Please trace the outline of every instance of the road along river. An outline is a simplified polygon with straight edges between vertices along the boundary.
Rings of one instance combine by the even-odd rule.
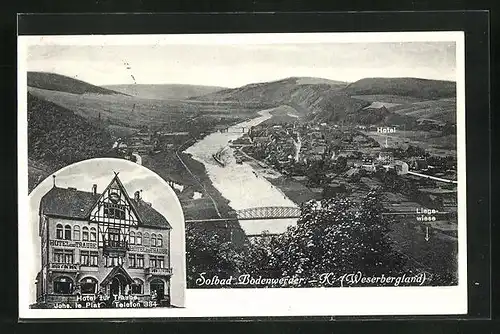
[[[271,113],[273,109],[259,111],[259,117],[229,127],[228,132],[216,132],[205,137],[188,148],[184,152],[192,155],[193,158],[204,165],[208,175],[214,186],[225,198],[229,200],[229,205],[235,210],[239,210],[256,207],[268,207],[272,206],[295,207],[298,206],[288,198],[277,188],[268,181],[255,169],[248,163],[238,164],[234,162],[234,156],[224,168],[214,160],[212,155],[229,144],[229,142],[242,136],[241,127],[248,129],[272,117]],[[265,231],[272,233],[283,233],[289,225],[296,225],[296,219],[275,219],[273,220],[256,220],[240,221],[241,226],[247,235],[257,235]]]

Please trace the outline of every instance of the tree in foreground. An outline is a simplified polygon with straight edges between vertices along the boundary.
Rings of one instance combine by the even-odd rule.
[[[289,228],[287,232],[279,236],[271,238],[265,245],[256,245],[261,250],[255,251],[250,258],[255,264],[255,270],[259,266],[265,266],[268,273],[273,273],[275,277],[304,278],[297,286],[318,286],[322,274],[329,273],[336,277],[361,271],[364,276],[401,274],[406,261],[401,255],[392,248],[391,242],[387,238],[388,227],[384,222],[381,214],[382,210],[380,195],[376,192],[369,192],[361,203],[356,203],[346,197],[340,196],[319,201],[311,201],[304,204],[302,210],[302,214],[295,227]],[[332,285],[340,285],[339,281]]]
[[[237,275],[243,266],[244,258],[244,254],[237,249],[234,244],[224,239],[225,238],[215,231],[211,231],[207,229],[200,229],[193,225],[188,224],[186,227],[186,256],[187,278],[187,284],[189,288],[201,287],[195,282],[203,272],[205,277],[210,278],[217,276],[220,280],[228,277]],[[220,288],[220,286],[214,286],[214,288]],[[202,287],[207,288],[207,286]]]

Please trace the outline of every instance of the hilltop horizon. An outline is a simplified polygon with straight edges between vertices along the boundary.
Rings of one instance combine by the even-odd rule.
[[[456,58],[456,45],[452,42],[393,42],[311,43],[292,43],[280,44],[277,39],[276,44],[269,45],[259,44],[241,44],[207,45],[203,44],[145,45],[138,48],[133,45],[112,45],[104,47],[97,45],[80,45],[72,47],[61,45],[30,45],[27,69],[37,71],[53,71],[101,86],[116,84],[187,84],[235,88],[254,83],[270,82],[293,77],[310,77],[345,82],[354,82],[363,78],[382,77],[415,77],[432,80],[456,80],[457,69]]]
[[[242,85],[232,87],[220,85],[209,85],[193,83],[168,82],[156,83],[125,83],[97,84],[87,80],[78,79],[78,76],[70,76],[56,72],[44,71],[27,71],[27,73],[36,73],[53,74],[87,83],[97,87],[108,88],[115,86],[167,86],[169,85],[201,87],[208,87],[220,89],[232,89],[245,87],[251,85],[270,83],[276,83],[289,80],[305,79],[323,81],[320,83],[343,84],[347,85],[367,79],[413,79],[425,81],[456,83],[456,80],[435,79],[422,77],[408,76],[369,76],[360,78],[354,81],[348,81],[322,77],[308,76],[294,76],[280,77],[270,80],[249,82]]]

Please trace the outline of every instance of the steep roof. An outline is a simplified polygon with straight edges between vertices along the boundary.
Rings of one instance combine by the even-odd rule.
[[[143,221],[143,225],[153,227],[166,228],[171,229],[171,226],[163,215],[162,215],[151,206],[147,203],[141,200],[137,201],[135,199],[131,199],[137,210],[139,215]]]
[[[69,188],[52,187],[42,198],[40,204],[40,212],[47,215],[63,217],[75,219],[88,219],[91,211],[102,194],[77,190]],[[144,227],[153,227],[171,229],[171,226],[164,216],[162,215],[147,203],[141,200],[138,201],[131,198],[130,200],[135,207]]]
[[[88,217],[92,208],[100,196],[100,194],[94,194],[91,192],[82,191],[71,188],[60,188],[55,186],[42,197],[40,205],[40,212],[49,215],[84,219]]]

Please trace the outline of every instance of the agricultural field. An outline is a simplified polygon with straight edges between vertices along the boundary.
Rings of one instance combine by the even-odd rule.
[[[256,108],[248,107],[233,103],[227,104],[205,103],[199,103],[187,101],[175,101],[144,99],[123,95],[76,94],[30,87],[28,91],[35,96],[68,109],[85,118],[94,119],[117,126],[128,128],[140,127],[144,125],[162,125],[167,126],[173,122],[181,120],[187,121],[192,118],[202,115],[208,115],[212,117],[249,117],[255,113]]]
[[[386,145],[386,140],[389,147],[402,147],[403,149],[410,145],[418,146],[424,148],[429,154],[439,156],[456,156],[457,139],[456,135],[442,135],[438,132],[424,131],[398,131],[389,135],[376,132],[377,131],[370,131],[368,132],[362,132],[366,135],[374,139],[382,146]]]

